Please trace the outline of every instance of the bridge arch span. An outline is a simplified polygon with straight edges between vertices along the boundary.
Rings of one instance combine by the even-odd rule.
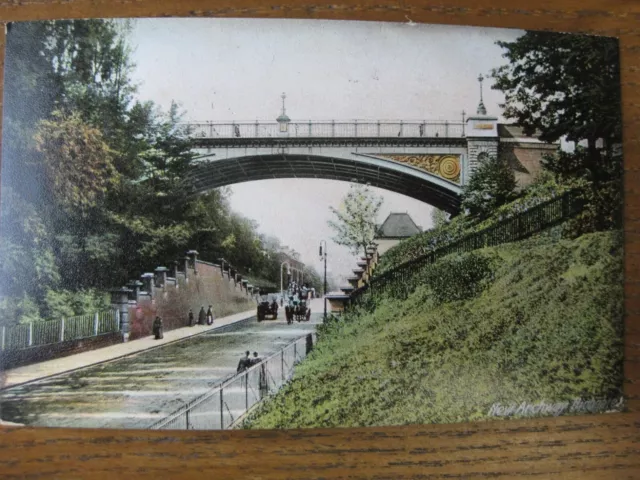
[[[224,186],[251,181],[288,178],[311,178],[344,181],[356,181],[411,197],[453,214],[459,212],[461,187],[440,177],[410,166],[387,160],[376,158],[372,155],[353,154],[344,156],[294,153],[270,153],[266,154],[240,155],[197,163],[186,176],[195,194]]]

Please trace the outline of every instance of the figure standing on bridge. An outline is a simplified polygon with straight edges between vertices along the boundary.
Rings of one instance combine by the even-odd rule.
[[[236,137],[240,137],[241,136],[240,133],[239,127],[240,126],[236,125],[234,127],[234,133]]]
[[[190,327],[194,326],[195,321],[194,314],[192,310],[193,309],[189,309],[188,318],[188,324]]]
[[[209,305],[209,307],[206,313],[206,317],[207,325],[212,325],[214,320],[214,317],[212,309],[212,305]]]
[[[424,135],[424,124],[420,124],[419,129],[419,133],[420,137],[423,137]]]
[[[201,306],[201,310],[199,312],[198,324],[201,325],[205,325],[206,317],[206,313],[204,307],[205,306]]]

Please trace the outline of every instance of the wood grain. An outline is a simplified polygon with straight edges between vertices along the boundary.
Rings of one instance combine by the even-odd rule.
[[[415,22],[580,32],[620,37],[621,55],[625,166],[625,369],[625,392],[629,413],[465,424],[349,429],[277,431],[191,432],[9,428],[0,429],[0,478],[126,478],[313,479],[504,478],[623,479],[640,478],[640,160],[640,2],[633,0],[410,0],[392,3],[343,0],[338,3],[322,3],[311,0],[291,0],[284,3],[256,0],[123,0],[0,1],[0,22],[67,18],[191,16],[295,18]],[[0,32],[0,51],[4,45],[4,32]]]

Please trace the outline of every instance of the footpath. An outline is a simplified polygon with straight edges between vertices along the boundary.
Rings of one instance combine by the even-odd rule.
[[[210,326],[196,325],[192,327],[184,327],[164,332],[164,339],[156,340],[153,335],[123,343],[114,345],[61,358],[16,368],[0,373],[0,389],[4,389],[44,378],[49,377],[128,356],[143,351],[155,348],[204,333],[218,328],[251,318],[256,315],[256,309],[214,319],[214,324]]]

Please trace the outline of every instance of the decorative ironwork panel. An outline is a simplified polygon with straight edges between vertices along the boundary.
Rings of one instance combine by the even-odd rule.
[[[392,154],[388,155],[382,154],[376,156],[412,166],[443,178],[449,181],[459,184],[460,180],[461,167],[460,156],[448,154],[443,155],[423,154],[416,154],[410,155],[402,154]]]

